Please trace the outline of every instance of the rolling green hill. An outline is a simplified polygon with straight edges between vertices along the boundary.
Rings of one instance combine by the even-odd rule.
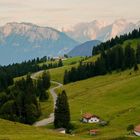
[[[135,125],[140,124],[140,86],[139,87],[140,79],[140,71],[135,73],[133,70],[126,70],[128,71],[117,73],[109,74],[105,76],[100,76],[77,82],[64,86],[63,89],[65,89],[68,95],[70,105],[72,121],[75,126],[76,124],[76,132],[80,134],[81,135],[87,135],[89,129],[98,128],[100,131],[100,135],[95,138],[100,138],[102,139],[107,137],[108,139],[111,138],[128,135],[128,132],[126,131],[127,127],[131,124]],[[104,120],[109,121],[109,125],[105,127],[100,127],[97,125],[86,125],[79,122],[79,120],[81,117],[81,110],[83,113],[90,112],[100,117]]]
[[[0,140],[69,140],[73,139],[75,140],[79,140],[83,139],[78,137],[66,135],[60,134],[57,132],[52,131],[45,128],[40,128],[31,126],[18,123],[12,122],[6,120],[0,119]]]
[[[88,140],[92,139],[101,140],[131,140],[140,139],[135,136],[131,134],[131,136],[127,130],[127,127],[132,124],[133,126],[140,124],[140,70],[136,72],[132,69],[121,72],[113,72],[112,74],[108,74],[104,76],[99,76],[80,81],[66,85],[62,88],[66,90],[68,97],[70,106],[71,116],[71,121],[74,127],[74,131],[77,137],[73,137],[68,135],[62,135],[50,130],[46,128],[38,128],[30,126],[12,122],[0,119],[0,139],[13,140],[46,140],[67,140],[71,139],[76,140],[88,139]],[[72,68],[70,67],[78,67],[79,58],[71,58],[64,62],[64,66],[59,68],[50,69],[51,79],[62,83],[63,81],[64,71]],[[103,120],[104,120],[110,123],[106,126],[101,126],[97,124],[84,124],[80,122],[81,116],[85,112],[89,112],[99,116]],[[49,115],[45,108],[48,108],[50,113],[52,110],[52,99],[50,98],[48,102],[41,104],[43,114],[40,119],[47,117]],[[132,40],[125,41],[122,45],[124,48],[129,42],[134,48],[140,43],[140,39],[136,39]],[[89,129],[98,129],[100,133],[96,136],[89,136]],[[85,60],[84,62],[91,62],[95,61],[98,57],[98,55]],[[58,89],[57,92],[58,92],[63,89]]]

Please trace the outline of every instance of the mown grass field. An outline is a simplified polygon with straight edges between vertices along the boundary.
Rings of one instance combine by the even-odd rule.
[[[79,57],[66,58],[65,60],[61,60],[63,61],[63,65],[71,65],[77,63],[77,62],[82,60],[84,57],[81,57],[77,56]],[[39,66],[42,66],[44,64],[51,64],[52,63],[53,64],[58,63],[58,60],[54,60],[56,61],[49,61],[42,63],[39,64]]]
[[[59,134],[58,132],[52,131],[45,128],[40,128],[31,126],[18,123],[12,122],[6,120],[0,119],[0,140],[72,140],[70,139],[77,140],[81,140],[82,138],[72,136],[68,135]]]
[[[73,62],[77,62],[75,64],[71,65],[65,65],[62,67],[51,69],[49,71],[51,75],[51,79],[58,82],[63,83],[64,75],[65,70],[69,70],[73,67],[77,67],[79,64],[79,59],[77,59],[77,57],[72,58],[74,59],[70,58],[68,59],[67,62],[73,60]],[[96,61],[99,56],[98,54],[97,56],[91,57],[87,59],[86,58],[83,62],[85,63],[92,62]]]
[[[88,136],[88,131],[91,129],[96,128],[100,130],[100,134],[94,138],[97,139],[103,139],[107,138],[108,139],[117,137],[122,136],[126,136],[130,137],[126,129],[131,124],[136,125],[140,124],[140,70],[139,72],[135,72],[132,70],[126,70],[128,71],[117,73],[109,74],[104,76],[100,76],[77,82],[70,84],[67,85],[62,88],[66,90],[69,99],[71,114],[71,119],[76,128],[76,133],[83,136]],[[100,127],[99,125],[88,125],[80,123],[79,119],[81,118],[81,110],[83,113],[90,112],[100,117],[100,118],[104,120],[109,121],[109,125],[104,127]],[[136,137],[133,138],[136,139]]]

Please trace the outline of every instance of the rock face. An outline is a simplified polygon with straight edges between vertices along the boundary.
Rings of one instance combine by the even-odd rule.
[[[68,56],[73,56],[71,57],[78,56],[92,56],[92,53],[93,47],[99,45],[101,42],[97,40],[92,40],[94,41],[88,41],[82,44],[77,46],[68,53]]]
[[[19,23],[13,22],[15,23],[8,23],[0,28],[0,64],[7,64],[15,62],[19,62],[36,57],[49,56],[55,56],[62,55],[70,51],[74,46],[78,44],[79,43],[69,37],[64,33],[48,27],[42,27],[29,23]]]
[[[75,26],[69,29],[64,29],[64,31],[67,35],[80,42],[83,42],[91,40],[96,40],[105,41],[115,37],[117,35],[122,35],[122,34],[131,32],[134,29],[136,29],[140,27],[140,22],[134,23],[126,21],[128,20],[122,19],[118,19],[120,20],[117,20],[112,23],[111,24],[104,21],[98,21],[96,20],[92,22],[88,23],[82,23],[78,24]]]

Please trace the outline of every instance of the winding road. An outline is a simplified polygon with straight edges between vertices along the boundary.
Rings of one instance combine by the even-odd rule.
[[[54,122],[54,113],[51,113],[49,117],[45,119],[35,122],[33,125],[38,127],[41,126],[46,126],[46,125]],[[59,88],[63,86],[64,85],[55,81],[51,81],[51,83],[57,84],[57,86],[52,88],[50,88],[50,91],[49,89],[51,96],[52,94],[53,99],[54,107],[55,110],[55,108],[57,97],[57,93],[56,95],[55,89]],[[36,76],[37,78],[37,74],[38,75],[42,73],[44,71],[41,71],[37,72],[31,75],[31,78],[35,80],[37,80]]]

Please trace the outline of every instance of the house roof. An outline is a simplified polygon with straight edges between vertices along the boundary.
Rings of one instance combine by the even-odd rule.
[[[99,118],[99,117],[90,113],[85,113],[85,115],[84,113],[82,117],[88,119],[92,118],[93,117]]]
[[[91,130],[90,129],[90,133],[96,133],[100,131],[96,129],[95,129]]]
[[[140,125],[139,125],[135,127],[134,130],[135,131],[140,133]]]

